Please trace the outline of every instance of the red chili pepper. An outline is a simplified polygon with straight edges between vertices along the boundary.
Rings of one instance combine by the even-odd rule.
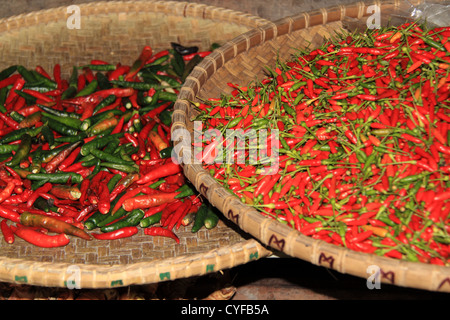
[[[203,52],[198,52],[190,54],[184,55],[183,54],[183,59],[184,61],[188,61],[192,60],[195,56],[199,56],[199,57],[203,58],[211,54],[211,51],[201,51]]]
[[[130,70],[130,66],[124,65],[119,65],[121,66],[117,66],[115,70],[114,70],[109,74],[108,79],[110,81],[114,80],[118,80],[120,76],[121,76],[129,72]]]
[[[130,226],[128,227],[124,227],[117,230],[103,233],[99,234],[100,233],[92,233],[92,235],[95,239],[100,240],[115,240],[133,236],[139,232],[139,229],[135,226]]]
[[[28,208],[31,208],[36,200],[40,197],[42,193],[47,193],[51,190],[53,186],[51,183],[47,182],[42,186],[35,190],[31,196],[28,199],[26,204]]]
[[[103,60],[96,59],[92,59],[90,62],[91,65],[109,65],[109,63]]]
[[[83,121],[87,119],[93,115],[94,107],[95,109],[96,103],[94,102],[88,102],[83,105],[83,111],[81,115],[80,120]]]
[[[142,50],[140,55],[136,61],[134,62],[129,71],[125,77],[125,80],[128,81],[132,79],[141,69],[150,58],[152,56],[153,52],[152,48],[149,46],[145,46]]]
[[[15,130],[19,129],[19,123],[14,120],[6,115],[0,112],[0,120],[1,120],[9,127]]]
[[[72,151],[71,151],[70,155],[69,155],[58,165],[58,169],[62,171],[72,165],[77,157],[78,157],[81,149],[81,147],[77,147]]]
[[[408,68],[406,72],[406,73],[410,73],[412,72],[421,66],[423,62],[419,60],[415,62],[409,67]]]
[[[416,137],[406,133],[402,133],[404,134],[401,134],[401,138],[402,138],[409,141],[414,143],[419,144],[423,143],[424,142],[420,139]]]
[[[377,96],[366,94],[359,94],[357,95],[356,96],[356,97],[362,100],[372,101],[376,101],[378,99]]]
[[[28,89],[23,89],[22,92],[26,93],[44,102],[53,102],[53,99],[46,95],[34,90]]]
[[[137,139],[138,138],[136,138],[131,134],[129,132],[125,132],[124,135],[125,139],[129,142],[135,147],[139,147],[139,143]]]
[[[182,171],[182,169],[180,165],[175,163],[170,160],[170,161],[156,168],[155,168],[146,174],[140,177],[141,178],[135,182],[138,184],[144,184],[149,182],[155,180],[178,173]]]
[[[110,204],[111,206],[110,199],[110,193],[106,182],[104,181],[100,183],[98,190],[98,208],[101,213],[106,214],[110,211]]]
[[[371,236],[372,236],[373,232],[372,230],[369,230],[361,232],[356,235],[352,236],[349,240],[351,242],[361,242],[367,239]]]
[[[0,223],[0,228],[3,235],[5,241],[9,244],[10,244],[14,243],[15,237],[14,238],[14,233],[13,231],[7,223],[7,220],[3,219]]]
[[[395,249],[393,249],[389,251],[384,254],[387,257],[398,259],[402,259],[403,258],[403,254],[397,250]]]
[[[357,136],[353,133],[354,132],[350,130],[352,129],[349,129],[345,131],[345,135],[353,144],[357,144],[358,142]]]
[[[50,235],[46,234],[27,227],[21,227],[23,226],[17,227],[11,226],[13,231],[16,236],[34,245],[39,247],[48,248],[60,247],[68,245],[70,241],[66,234],[60,233],[62,234]]]
[[[170,193],[163,193],[139,195],[129,199],[125,199],[122,206],[126,211],[131,211],[135,209],[146,209],[152,207],[161,205],[165,203],[171,202],[175,200],[175,196],[179,194],[179,192],[174,192]]]
[[[17,92],[15,91],[21,91],[26,82],[22,77],[18,77],[20,78],[16,78],[15,82],[14,82],[12,87],[10,90],[4,103],[7,105],[11,104],[18,96]]]
[[[154,236],[158,236],[167,237],[175,240],[179,245],[180,241],[179,239],[174,232],[168,229],[161,227],[154,226],[154,227],[145,228],[143,232],[147,235]]]
[[[145,63],[146,64],[150,64],[152,63],[158,59],[163,57],[169,55],[169,50],[161,50],[149,58]]]
[[[21,78],[21,75],[19,74],[13,74],[7,78],[0,81],[0,88],[3,88],[14,84],[17,80],[17,79]]]
[[[10,220],[13,222],[18,223],[20,222],[20,214],[9,209],[8,209],[0,204],[0,217]]]
[[[8,180],[6,185],[4,189],[0,192],[0,203],[1,203],[11,196],[14,190],[17,185],[22,185],[21,180],[11,179],[9,180]]]
[[[162,224],[162,227],[164,227],[170,230],[171,230],[179,223],[181,223],[181,221],[184,217],[189,211],[191,209],[192,203],[189,199],[186,199],[186,201],[182,202],[182,206],[177,209],[170,217],[170,218],[166,220],[164,224]]]
[[[57,84],[57,88],[61,88],[62,86],[61,69],[60,63],[59,65],[58,63],[54,65],[53,71],[53,75],[54,79]]]
[[[135,92],[134,88],[130,88],[126,87],[128,88],[115,88],[105,89],[97,91],[90,95],[92,100],[92,96],[98,102],[99,102],[109,96],[112,95],[116,96],[116,98],[121,98],[128,97],[132,96]]]
[[[142,116],[145,119],[152,119],[158,115],[163,111],[167,109],[172,106],[173,103],[172,102],[168,102],[150,111]]]
[[[143,141],[146,141],[149,137],[149,132],[153,129],[157,122],[154,120],[153,120],[144,125],[144,126],[139,133],[139,135]]]

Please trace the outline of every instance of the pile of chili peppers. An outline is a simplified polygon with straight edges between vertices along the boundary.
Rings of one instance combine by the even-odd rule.
[[[87,65],[73,67],[71,79],[62,80],[60,64],[55,65],[51,76],[40,66],[30,70],[19,64],[0,71],[0,205],[1,229],[6,243],[13,243],[16,236],[40,247],[55,247],[67,245],[72,235],[87,240],[109,240],[132,236],[142,227],[146,235],[169,237],[179,242],[176,230],[194,221],[197,225],[193,232],[206,224],[197,218],[199,209],[210,212],[210,208],[185,179],[180,166],[172,161],[170,129],[174,102],[183,79],[201,57],[191,50],[183,55],[173,48],[155,53],[147,45],[132,65],[114,64],[100,60],[93,60]],[[215,227],[218,217],[208,218],[207,228]]]
[[[353,250],[397,259],[449,266],[450,262],[450,136],[449,132],[450,70],[450,27],[428,30],[424,24],[408,23],[401,26],[370,30],[358,34],[339,33],[316,48],[298,49],[289,61],[278,60],[275,67],[268,67],[263,81],[254,81],[245,85],[229,83],[233,93],[216,98],[203,99],[193,103],[200,113],[196,119],[202,123],[201,142],[196,142],[195,148],[209,151],[196,154],[214,178],[248,205],[256,208],[262,214],[296,229],[302,234]],[[244,134],[252,130],[269,129],[267,144],[277,145],[279,169],[271,174],[266,174],[268,153],[259,153],[257,163],[250,158],[250,139],[234,151],[232,158],[245,157],[245,163],[218,158],[237,143],[226,136],[221,145],[215,135],[202,134],[214,129],[223,134],[228,129],[241,129]],[[274,138],[275,129],[279,131],[279,140]]]

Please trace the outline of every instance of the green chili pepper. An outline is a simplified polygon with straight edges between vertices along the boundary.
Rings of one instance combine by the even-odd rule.
[[[21,141],[17,150],[13,157],[10,161],[5,164],[8,166],[13,167],[17,165],[24,159],[27,157],[31,149],[31,145],[32,139],[30,135],[26,134],[21,136]]]
[[[72,127],[70,127],[60,122],[49,119],[45,116],[41,118],[45,124],[46,123],[48,127],[56,132],[57,132],[64,136],[75,136],[78,134],[78,130]]]
[[[82,131],[86,131],[92,126],[100,122],[105,119],[118,115],[122,115],[123,113],[124,112],[118,109],[113,109],[115,110],[109,110],[101,112],[96,113],[90,117],[84,120],[81,125],[80,128]]]
[[[124,227],[135,226],[139,225],[140,221],[144,218],[145,211],[141,209],[136,209],[127,214],[126,217],[114,223],[104,226],[100,229],[103,232],[109,232],[117,230]]]
[[[89,152],[93,155],[103,161],[119,164],[131,166],[135,163],[133,162],[126,161],[119,157],[114,156],[111,154],[107,152],[105,152],[101,150],[95,149],[93,149]]]
[[[84,223],[84,225],[88,230],[92,230],[96,228],[98,223],[107,218],[109,216],[106,214],[104,214],[99,211],[95,211],[89,218],[88,217]]]
[[[77,86],[78,72],[78,68],[75,66],[74,65],[72,73],[69,79],[69,85],[67,89],[63,92],[61,96],[61,100],[72,98],[76,95],[78,89]]]
[[[45,112],[54,116],[66,118],[66,117],[71,118],[80,119],[81,117],[82,116],[78,113],[74,112],[69,112],[62,110],[56,109],[42,105],[38,104],[39,108],[41,109]]]
[[[187,63],[185,67],[182,75],[180,79],[183,83],[187,77],[192,71],[194,67],[200,63],[203,59],[203,58],[198,55],[196,55]]]
[[[15,141],[21,140],[22,136],[25,134],[31,135],[29,136],[34,137],[41,132],[42,128],[43,127],[39,127],[35,128],[21,128],[13,131],[3,136],[0,140],[0,145],[3,144],[9,143]]]
[[[169,126],[172,122],[172,118],[173,110],[166,109],[159,114],[159,118],[164,124]]]
[[[102,162],[100,165],[100,166],[117,170],[127,173],[135,173],[139,172],[139,167],[138,167],[134,165],[128,165],[120,164],[109,162]]]
[[[291,116],[295,118],[296,117],[296,113],[294,109],[294,108],[291,107],[286,104],[283,107],[286,113]]]
[[[110,213],[105,214],[106,217],[97,223],[97,227],[101,228],[107,225],[112,223],[117,220],[120,219],[126,215],[129,212],[122,208],[121,206],[113,215]]]
[[[15,90],[15,91],[17,94],[18,95],[25,99],[25,104],[27,105],[31,105],[36,103],[37,99],[37,98],[33,96],[28,93],[19,90]]]
[[[0,145],[0,154],[6,154],[14,152],[12,151],[16,152],[18,150],[19,146],[20,145],[14,144],[10,144],[12,145],[6,144],[8,145]]]
[[[9,91],[8,87],[4,87],[0,89],[0,112],[5,113],[8,111],[4,105],[6,100],[7,95]]]
[[[107,186],[109,191],[112,192],[116,184],[122,179],[122,175],[118,174],[116,174],[108,181]]]
[[[172,146],[168,146],[170,147],[164,148],[164,149],[160,151],[160,154],[159,152],[161,158],[164,159],[170,158],[172,154],[173,147]]]
[[[94,79],[75,95],[75,97],[79,97],[89,95],[96,91],[98,85],[98,81]]]
[[[89,64],[87,65],[86,65],[78,67],[80,69],[88,68],[89,69],[93,71],[112,71],[116,69],[116,66],[112,64]]]
[[[207,229],[212,229],[217,226],[217,225],[219,221],[219,217],[214,211],[210,205],[209,204],[205,219],[204,220],[204,225],[206,228]]]
[[[193,225],[191,231],[193,233],[195,233],[199,231],[204,225],[205,220],[207,215],[208,208],[206,204],[203,203],[199,208],[196,214]]]
[[[26,117],[22,115],[16,111],[11,111],[9,114],[10,117],[17,122],[20,122],[24,120],[25,118]]]
[[[159,180],[149,185],[150,188],[155,189],[156,189],[166,181],[164,179],[160,179],[162,180]]]
[[[34,181],[43,181],[43,180],[56,184],[64,184],[68,182],[70,178],[71,183],[80,183],[83,179],[83,178],[80,174],[72,172],[67,172],[61,173],[57,172],[59,173],[32,173],[27,175],[27,179]]]
[[[17,65],[12,65],[8,67],[7,67],[0,72],[0,81],[1,81],[7,78],[13,74],[17,69]]]
[[[170,59],[170,63],[172,67],[176,74],[177,75],[180,77],[182,77],[184,72],[185,67],[185,63],[182,56],[175,50],[170,50],[168,51],[172,54],[172,58]]]
[[[82,121],[76,118],[68,117],[55,116],[55,115],[46,112],[42,112],[42,115],[51,120],[53,120],[59,123],[74,129],[77,130],[79,130],[81,126],[82,122]]]
[[[159,211],[159,212],[144,218],[139,222],[140,227],[145,228],[146,228],[157,223],[161,220],[162,215],[162,211]]]
[[[74,143],[82,140],[86,138],[87,138],[87,134],[85,132],[81,132],[74,136],[63,136],[55,138],[55,143]]]
[[[114,95],[109,95],[96,105],[94,109],[93,114],[94,115],[100,111],[105,107],[110,105],[111,104],[116,100],[116,96]]]
[[[17,71],[23,78],[26,82],[32,83],[37,81],[37,80],[31,72],[23,66],[22,65],[18,65],[17,67]]]
[[[228,122],[227,127],[229,128],[233,128],[239,124],[239,122],[244,118],[242,117],[237,117]]]
[[[55,81],[48,78],[41,74],[35,70],[30,70],[30,72],[32,72],[37,81],[37,83],[40,83],[42,92],[45,92],[51,90],[57,89],[58,85]]]
[[[195,192],[192,186],[188,184],[184,184],[184,185],[177,189],[175,192],[179,192],[180,193],[173,198],[179,199],[190,196],[195,194]]]
[[[100,149],[104,147],[110,143],[112,141],[118,138],[119,138],[123,137],[124,133],[116,133],[118,134],[104,136],[102,137],[97,137],[83,145],[81,148],[80,153],[84,156],[88,155],[92,149]]]
[[[111,80],[110,82],[114,85],[121,87],[125,87],[132,88],[136,90],[145,91],[147,91],[153,88],[156,89],[161,89],[161,85],[157,84],[153,84],[145,82],[138,82],[119,80]]]

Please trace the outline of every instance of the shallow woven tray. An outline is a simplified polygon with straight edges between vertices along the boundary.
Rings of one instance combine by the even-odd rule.
[[[170,48],[170,42],[177,42],[186,46],[197,46],[202,50],[207,50],[213,42],[223,44],[240,34],[268,22],[263,19],[242,13],[215,7],[184,2],[156,1],[110,1],[79,5],[81,16],[81,29],[68,29],[66,20],[73,14],[64,7],[35,12],[0,20],[0,69],[18,63],[30,68],[40,65],[51,72],[55,63],[60,63],[63,77],[68,79],[73,65],[81,65],[89,63],[91,59],[101,59],[116,63],[131,64],[138,56],[145,45],[150,45],[155,52]],[[232,224],[221,223],[213,230],[202,230],[196,234],[192,233],[189,227],[179,230],[180,244],[160,238],[146,236],[142,232],[130,238],[111,241],[85,241],[73,238],[67,247],[55,249],[44,249],[33,246],[18,238],[13,245],[9,245],[2,239],[0,243],[0,281],[52,287],[66,287],[68,280],[75,281],[82,288],[105,288],[152,283],[205,274],[236,266],[269,255],[270,251]]]
[[[196,113],[188,101],[202,101],[198,97],[202,99],[217,98],[222,94],[230,94],[232,89],[227,84],[228,82],[242,85],[265,76],[263,66],[274,66],[278,55],[281,60],[290,58],[296,48],[311,45],[311,49],[323,43],[323,38],[333,35],[334,31],[344,28],[344,24],[356,26],[355,21],[365,21],[362,17],[368,16],[367,9],[369,4],[357,3],[352,5],[329,8],[300,14],[257,28],[237,37],[208,57],[196,67],[187,79],[178,97],[173,118],[173,130],[186,129],[193,132],[191,119]],[[299,232],[270,218],[266,218],[255,209],[242,203],[238,198],[230,193],[217,182],[198,164],[184,164],[185,174],[201,193],[231,221],[263,243],[290,256],[302,259],[317,265],[367,279],[374,272],[368,270],[369,265],[379,266],[381,282],[407,287],[436,291],[450,292],[450,268],[432,265],[402,261],[354,251],[305,236]],[[381,17],[390,17],[404,1],[389,2],[377,2],[381,9]]]

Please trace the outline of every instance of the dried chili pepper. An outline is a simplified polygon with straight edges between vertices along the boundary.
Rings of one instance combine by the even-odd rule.
[[[32,214],[27,212],[23,212],[20,216],[20,223],[25,226],[30,227],[42,227],[50,231],[62,234],[68,234],[76,236],[86,240],[91,240],[92,238],[90,235],[81,229],[73,225],[63,221],[57,219],[53,217],[35,214]]]

